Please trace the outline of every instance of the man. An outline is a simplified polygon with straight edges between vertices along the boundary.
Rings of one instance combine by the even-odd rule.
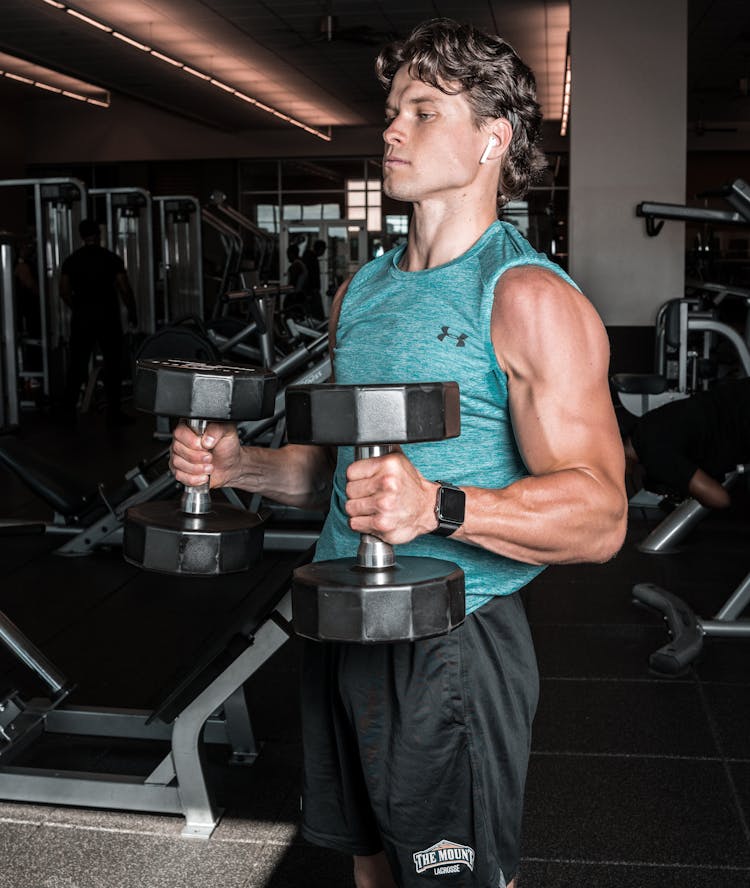
[[[630,471],[642,470],[645,474],[644,486],[653,491],[675,494],[681,498],[692,497],[707,508],[727,508],[731,501],[729,491],[722,486],[723,478],[738,465],[750,462],[750,378],[719,384],[710,390],[668,403],[648,412],[638,419],[624,439],[625,455]]]
[[[71,311],[70,362],[64,397],[65,417],[74,421],[76,405],[81,386],[87,380],[90,360],[97,342],[102,353],[104,386],[107,405],[107,424],[112,427],[133,423],[133,419],[121,412],[121,394],[123,337],[120,313],[120,299],[126,307],[129,326],[137,327],[137,311],[134,297],[121,257],[99,245],[99,231],[97,223],[85,218],[79,225],[79,232],[84,244],[64,261],[61,269],[60,296]]]
[[[303,291],[307,309],[313,318],[324,318],[322,301],[321,286],[320,259],[326,251],[327,245],[324,240],[315,240],[312,246],[308,245],[301,257],[307,271],[307,275],[304,282]]]
[[[549,562],[607,561],[623,543],[626,510],[622,447],[608,390],[608,340],[595,311],[559,268],[531,249],[511,226],[497,221],[496,199],[520,198],[543,161],[535,145],[541,120],[531,73],[502,39],[442,19],[419,26],[405,43],[386,48],[378,59],[378,73],[387,88],[384,170],[384,192],[414,206],[407,244],[370,262],[338,291],[331,310],[335,380],[344,383],[456,380],[461,388],[462,434],[454,440],[411,446],[382,457],[353,462],[350,448],[340,448],[334,471],[323,448],[290,445],[277,451],[239,447],[234,429],[211,424],[201,440],[183,426],[176,431],[171,464],[178,480],[195,485],[210,475],[212,486],[233,485],[294,505],[331,504],[315,558],[352,557],[359,532],[376,534],[404,554],[433,556],[456,562],[466,571],[468,619],[449,635],[408,644],[376,645],[306,644],[302,693],[304,744],[303,833],[309,840],[353,855],[356,888],[424,885],[437,875],[441,884],[494,888],[514,885],[518,866],[522,801],[538,682],[534,653],[518,591]],[[436,500],[441,485],[435,478],[457,485],[465,496],[465,521],[450,537],[437,536]],[[437,872],[438,846],[444,839],[455,861]]]

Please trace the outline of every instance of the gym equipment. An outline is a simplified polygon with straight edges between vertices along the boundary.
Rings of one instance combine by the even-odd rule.
[[[208,219],[214,209],[245,231],[250,233],[253,239],[253,259],[256,273],[260,280],[268,280],[271,262],[273,257],[274,235],[270,232],[258,226],[246,216],[228,204],[226,194],[218,190],[213,190],[210,195],[209,200],[212,209],[208,215],[204,210],[204,219]],[[245,248],[241,233],[237,232],[241,243]],[[217,220],[214,214],[212,224]]]
[[[155,292],[153,244],[152,197],[147,190],[136,187],[120,187],[116,188],[91,188],[88,195],[93,198],[104,198],[104,214],[95,211],[94,217],[104,221],[106,229],[107,248],[120,256],[123,261],[134,292],[138,314],[138,326],[141,331],[148,334],[156,330],[155,305]]]
[[[69,312],[60,299],[58,290],[61,267],[64,259],[75,250],[78,224],[86,213],[87,193],[85,184],[78,179],[65,177],[0,180],[0,188],[23,187],[32,189],[33,195],[36,260],[35,277],[39,292],[40,320],[39,339],[26,343],[40,346],[42,368],[38,370],[27,369],[22,362],[18,369],[18,378],[37,378],[41,381],[42,393],[49,397],[52,381],[62,378],[65,360],[61,352],[69,337]],[[22,359],[24,350],[19,349],[18,354]]]
[[[127,561],[145,569],[184,575],[217,575],[246,569],[259,558],[262,552],[265,516],[224,503],[211,503],[209,482],[186,488],[179,507],[173,502],[157,501],[134,506],[126,511],[122,552]],[[138,409],[155,414],[185,418],[192,430],[201,435],[210,421],[233,421],[262,418],[273,414],[277,379],[271,372],[232,365],[215,365],[176,361],[143,361],[138,363],[134,389],[134,404]]]
[[[713,510],[702,505],[696,500],[691,497],[686,499],[661,521],[657,527],[636,547],[645,554],[669,554],[679,551],[679,545],[698,523]],[[722,484],[723,488],[730,489],[741,476],[741,472],[734,471],[727,474]]]
[[[42,524],[41,531],[69,538],[55,551],[61,556],[86,556],[102,545],[122,545],[124,515],[131,507],[173,495],[179,486],[166,467],[168,448],[128,469],[122,483],[112,490],[99,485],[93,490],[65,471],[60,465],[42,457],[26,444],[11,435],[0,437],[0,464],[10,471],[53,510],[53,521]],[[328,350],[328,337],[324,334],[311,343],[302,344],[270,369],[281,380],[289,379],[296,384],[318,384],[330,379],[331,365]],[[284,518],[290,518],[292,527],[274,526],[265,530],[263,547],[267,550],[303,550],[314,544],[318,536],[319,515],[311,517],[289,509],[284,509]],[[242,444],[278,447],[283,439],[285,424],[284,390],[279,388],[271,417],[238,423],[238,432]],[[210,342],[186,328],[181,347],[194,352],[195,348],[213,348]],[[0,533],[28,532],[28,521],[3,522]],[[221,491],[230,502],[242,505],[234,490],[226,488]],[[272,505],[274,524],[280,512]]]
[[[652,202],[642,202],[636,206],[636,215],[645,219],[647,235],[656,236],[660,233],[665,220],[727,224],[732,225],[750,225],[750,185],[741,179],[737,179],[717,192],[710,193],[725,198],[734,210],[718,210],[706,208],[694,208],[685,206]],[[657,223],[656,219],[663,220]]]
[[[19,422],[19,401],[17,385],[17,364],[15,308],[13,294],[13,278],[12,245],[7,235],[0,234],[0,429],[17,426]]]
[[[362,534],[356,558],[316,562],[300,567],[293,573],[292,606],[295,633],[312,639],[368,643],[413,640],[447,633],[465,619],[464,573],[456,564],[438,559],[402,556],[397,559],[391,546],[371,534]],[[455,382],[393,385],[317,385],[289,387],[286,394],[287,437],[290,443],[325,445],[355,445],[355,460],[392,453],[396,444],[435,441],[460,435],[459,389]]]
[[[204,283],[203,278],[201,208],[198,199],[189,195],[171,195],[167,196],[154,196],[153,201],[158,208],[161,251],[159,266],[163,289],[160,322],[167,324],[187,315],[204,317]]]
[[[737,619],[750,603],[750,573],[739,584],[712,619],[702,619],[678,596],[651,583],[639,583],[632,588],[634,600],[657,611],[663,616],[673,640],[650,655],[649,664],[655,671],[670,675],[677,675],[683,672],[701,652],[705,636],[750,638],[750,620]],[[750,464],[737,467],[737,475],[750,471]]]
[[[674,299],[665,303],[656,315],[656,372],[652,374],[613,374],[611,381],[621,403],[631,413],[638,416],[667,402],[685,397],[702,386],[703,378],[701,369],[708,360],[713,339],[718,336],[726,340],[733,349],[744,376],[750,376],[750,351],[743,337],[733,328],[714,319],[713,312],[702,310],[695,299]],[[691,334],[699,338],[699,348],[691,341]]]
[[[20,692],[14,689],[0,697],[0,798],[13,801],[175,814],[186,818],[182,838],[209,839],[221,816],[209,779],[203,743],[229,745],[231,766],[252,766],[258,754],[243,685],[292,635],[288,577],[292,566],[310,555],[294,558],[265,560],[248,579],[246,595],[235,607],[217,613],[222,615],[188,660],[189,667],[175,675],[170,688],[151,710],[82,706],[77,708],[65,702],[73,686],[56,666],[0,612],[0,642],[44,683],[46,694]],[[164,742],[165,748],[150,762],[144,758],[138,773],[131,767],[119,772],[105,769],[71,769],[69,763],[54,769],[46,759],[38,765],[26,755],[39,742],[52,735]]]

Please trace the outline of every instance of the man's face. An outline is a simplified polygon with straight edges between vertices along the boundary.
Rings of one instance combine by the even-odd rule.
[[[487,143],[488,134],[476,128],[471,107],[464,93],[450,95],[413,77],[405,64],[395,75],[386,104],[386,120],[388,125],[384,133],[384,190],[387,195],[398,200],[416,202],[453,193],[460,194],[473,186],[481,169],[479,159]]]

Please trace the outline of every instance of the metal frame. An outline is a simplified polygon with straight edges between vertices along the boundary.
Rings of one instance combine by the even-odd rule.
[[[40,342],[42,361],[42,373],[26,373],[27,376],[41,376],[44,395],[50,395],[50,356],[52,349],[66,342],[68,337],[68,312],[62,304],[57,292],[59,272],[62,261],[74,250],[74,239],[77,235],[74,222],[74,209],[78,207],[79,213],[87,207],[87,193],[85,184],[79,179],[67,177],[35,178],[0,180],[0,188],[24,186],[33,188],[34,202],[34,221],[37,244],[37,281],[39,292],[40,318]],[[57,198],[58,203],[64,203],[68,211],[65,218],[61,219],[58,214],[48,215],[46,225],[43,211],[44,205],[52,206]],[[77,200],[63,201],[60,192],[65,185],[78,192]]]
[[[682,673],[701,652],[704,636],[750,638],[750,619],[738,619],[750,604],[750,572],[733,591],[712,619],[704,619],[696,615],[687,603],[673,593],[651,583],[639,583],[634,586],[632,592],[635,601],[657,611],[663,616],[672,640],[650,656],[649,663],[655,671],[673,675]],[[724,486],[750,471],[750,464],[736,466],[736,471],[728,475]],[[692,509],[687,515],[693,520],[698,513],[697,521],[703,515]]]
[[[637,546],[638,550],[646,554],[670,554],[676,552],[681,543],[698,523],[712,511],[691,497],[684,501],[672,512]],[[730,489],[741,476],[741,472],[735,471],[727,474],[722,485],[725,489]]]
[[[196,197],[189,195],[154,196],[153,201],[158,207],[161,250],[160,264],[163,284],[163,314],[161,320],[166,324],[186,315],[194,315],[204,318],[204,291],[202,245],[201,205]],[[190,218],[185,222],[187,238],[182,252],[179,244],[169,233],[174,231],[167,216],[170,211],[177,211],[186,207]],[[196,274],[196,286],[189,294],[179,293],[175,296],[172,280],[172,271],[187,267]],[[194,294],[194,300],[188,298]],[[171,222],[175,227],[178,222]]]
[[[16,334],[13,277],[13,265],[12,246],[7,237],[0,235],[0,429],[17,426],[20,418],[18,388],[18,371],[16,357]]]
[[[645,219],[647,235],[654,237],[658,235],[663,228],[664,220],[711,223],[720,223],[724,225],[750,225],[750,186],[741,179],[736,179],[729,185],[719,191],[716,195],[725,198],[735,211],[701,208],[694,208],[681,205],[653,202],[642,202],[636,206],[636,215]],[[663,220],[656,223],[656,219]]]
[[[26,704],[16,696],[5,701],[2,711],[4,719],[0,724],[0,798],[17,801],[178,814],[185,817],[184,838],[209,839],[222,814],[216,806],[206,778],[202,755],[202,742],[230,743],[235,762],[252,763],[258,756],[242,685],[291,636],[291,595],[283,591],[250,638],[250,645],[174,718],[171,726],[154,720],[154,713],[102,708],[65,708],[54,699],[35,699]],[[13,759],[44,733],[78,734],[95,737],[119,737],[170,741],[170,751],[149,774],[138,776],[54,770],[12,765]],[[66,682],[52,666],[52,680],[47,682],[55,695]],[[18,633],[14,652],[30,642]]]
[[[91,197],[103,196],[105,198],[107,247],[121,256],[130,275],[134,274],[135,270],[139,271],[137,280],[131,279],[138,309],[139,328],[146,333],[155,333],[155,284],[153,242],[153,215],[151,194],[147,190],[136,187],[120,187],[116,188],[93,188],[88,192]],[[122,216],[116,212],[129,206],[134,206],[146,212],[138,214],[139,232],[141,223],[146,229],[138,239],[138,255],[135,267],[121,238],[119,228],[115,223]]]
[[[702,333],[707,337],[714,334],[724,337],[734,348],[745,376],[750,376],[750,351],[743,337],[729,326],[713,319],[705,312],[691,312],[690,307],[695,300],[686,299],[670,301],[679,303],[679,325],[680,329],[677,362],[677,387],[657,394],[650,394],[643,392],[624,392],[618,390],[617,395],[624,408],[636,416],[641,416],[646,412],[673,400],[689,396],[688,373],[689,352],[688,347],[688,334],[693,333]],[[704,356],[709,344],[704,338]],[[660,333],[657,327],[657,347],[660,340]],[[660,309],[662,322],[666,313]],[[661,376],[667,368],[663,364]]]

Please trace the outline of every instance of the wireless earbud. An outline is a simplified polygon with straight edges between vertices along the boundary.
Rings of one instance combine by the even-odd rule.
[[[484,164],[488,160],[490,152],[491,152],[494,146],[498,144],[498,139],[494,135],[490,135],[488,140],[487,145],[479,161],[480,164]]]

